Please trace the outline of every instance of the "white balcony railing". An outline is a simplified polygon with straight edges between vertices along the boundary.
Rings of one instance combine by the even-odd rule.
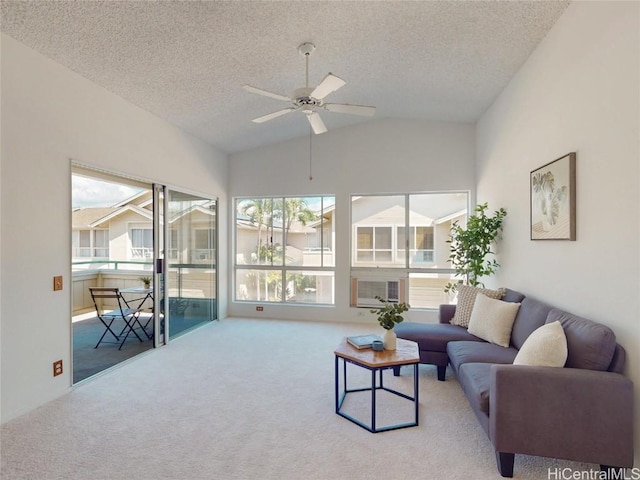
[[[153,248],[142,247],[138,247],[136,248],[132,248],[131,251],[131,258],[136,259],[149,259],[153,258]]]

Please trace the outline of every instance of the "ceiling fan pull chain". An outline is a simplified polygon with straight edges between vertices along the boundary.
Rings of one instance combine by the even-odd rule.
[[[313,134],[311,126],[309,128],[309,180],[311,181],[313,180],[312,171],[312,140]]]

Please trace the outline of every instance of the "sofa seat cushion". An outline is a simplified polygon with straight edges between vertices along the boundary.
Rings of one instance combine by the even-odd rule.
[[[483,363],[512,364],[518,352],[515,348],[511,347],[507,348],[486,342],[453,341],[448,343],[447,350],[450,363],[456,373],[458,372],[461,365],[468,363]]]
[[[489,363],[466,363],[459,368],[458,380],[470,404],[475,405],[474,409],[489,415],[489,404],[490,382],[491,378],[490,371],[493,364]]]
[[[447,344],[449,341],[464,340],[474,342],[481,342],[482,340],[468,333],[466,329],[461,327],[449,324],[427,324],[412,322],[403,322],[393,327],[397,337],[418,343],[419,350],[424,351],[433,351],[446,353]]]
[[[607,371],[612,361],[616,347],[616,338],[614,332],[606,326],[555,308],[549,312],[546,323],[552,323],[558,320],[563,327],[566,337],[568,354],[565,367],[574,368]]]

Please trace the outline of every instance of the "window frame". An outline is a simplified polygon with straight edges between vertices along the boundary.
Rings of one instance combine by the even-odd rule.
[[[129,224],[128,232],[130,245],[129,254],[130,260],[136,260],[153,258],[153,225],[147,226],[139,223]],[[142,231],[142,240],[143,245],[137,248],[134,244],[134,230],[138,230]],[[141,251],[142,256],[138,256],[134,253],[136,249]],[[150,237],[145,239],[146,231],[150,232]],[[146,240],[151,240],[150,246],[145,245]]]
[[[375,262],[377,254],[389,254],[390,258],[388,261],[380,260],[386,265],[391,265],[395,263],[395,251],[394,244],[395,246],[394,236],[395,226],[385,224],[371,225],[363,224],[355,226],[356,231],[355,234],[356,240],[355,251],[356,259],[359,255],[359,253],[371,252],[372,262]],[[360,236],[358,232],[359,229],[364,229],[368,228],[372,229],[371,239],[372,243],[371,248],[359,248],[359,240]],[[377,248],[377,238],[376,229],[389,229],[389,242],[390,244],[389,248]]]
[[[109,259],[109,254],[110,243],[109,234],[109,229],[101,228],[98,229],[85,228],[81,229],[73,230],[72,235],[72,258],[95,259]],[[97,233],[100,232],[103,236],[104,245],[100,246],[97,246]],[[96,255],[99,250],[105,251],[106,255]]]
[[[445,275],[450,275],[453,279],[456,274],[455,269],[448,267],[437,267],[438,249],[438,244],[443,242],[442,231],[438,237],[438,230],[435,225],[425,225],[417,221],[411,222],[411,197],[434,195],[466,195],[464,219],[469,217],[471,209],[471,192],[466,190],[457,190],[453,191],[417,192],[387,193],[362,193],[349,195],[349,210],[350,278],[366,278],[407,279],[407,301],[411,292],[411,277],[417,278],[421,275],[427,277]],[[365,197],[404,197],[404,225],[393,224],[392,243],[394,262],[377,263],[371,262],[367,265],[358,265],[357,256],[357,228],[372,226],[366,222],[354,223],[353,201]],[[424,227],[431,228],[433,249],[417,249],[417,230]],[[413,259],[419,251],[431,251],[431,261],[421,262],[414,262]],[[402,249],[398,244],[398,227],[404,227],[405,233],[405,245]],[[411,239],[406,235],[409,231],[416,247],[411,249]],[[430,310],[438,307],[429,307],[418,307]],[[382,223],[374,226],[385,226],[388,224]]]
[[[335,240],[325,238],[328,230],[323,218],[332,206],[333,230],[335,232],[335,218],[336,198],[335,194],[318,194],[314,195],[245,196],[233,198],[233,210],[235,217],[233,232],[233,249],[234,253],[233,276],[233,302],[242,303],[265,303],[279,305],[300,305],[316,307],[335,306],[335,278],[336,274],[335,257]],[[287,200],[318,199],[319,203],[317,236],[319,236],[319,246],[305,246],[302,251],[309,254],[319,253],[319,265],[295,265],[288,263],[286,253],[290,232],[284,219],[287,206]],[[246,261],[246,255],[239,251],[238,241],[239,207],[241,202],[254,200],[271,201],[270,216],[262,227],[267,234],[268,241],[264,245],[270,244],[272,248],[279,245],[281,255],[276,259],[273,255],[269,263],[238,263],[240,255]],[[308,276],[331,276],[330,302],[303,302],[289,300],[285,294],[288,283],[294,281],[290,276],[304,274]],[[275,274],[279,284],[274,287],[276,292],[281,292],[280,298],[268,299],[241,299],[237,280],[240,272],[252,272],[260,274],[263,272]],[[277,219],[278,205],[281,205],[279,226],[273,219]],[[257,258],[257,252],[253,252],[252,258]],[[332,199],[332,204],[326,201]]]

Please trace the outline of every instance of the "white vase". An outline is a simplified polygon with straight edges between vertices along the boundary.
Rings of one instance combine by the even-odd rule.
[[[392,351],[392,350],[396,350],[397,342],[397,337],[393,328],[385,331],[385,333],[383,337],[384,349]]]

